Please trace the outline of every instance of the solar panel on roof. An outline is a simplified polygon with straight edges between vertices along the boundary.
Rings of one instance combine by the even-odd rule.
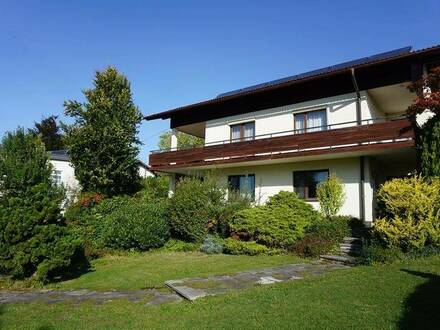
[[[234,95],[240,93],[259,89],[265,87],[280,84],[285,82],[297,80],[321,74],[352,67],[373,61],[376,61],[408,53],[409,53],[413,47],[409,46],[389,51],[358,59],[345,62],[335,65],[291,76],[255,85],[223,93],[218,95],[217,98]]]

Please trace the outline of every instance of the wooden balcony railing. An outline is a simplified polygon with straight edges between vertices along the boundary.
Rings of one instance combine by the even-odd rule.
[[[250,140],[244,141],[219,141],[204,146],[178,150],[154,152],[150,153],[149,164],[153,170],[164,170],[168,169],[250,161],[284,158],[346,152],[374,150],[388,148],[394,148],[411,147],[415,145],[413,128],[409,120],[405,118],[379,119],[364,121],[362,125],[353,126],[349,123],[344,123],[328,126],[319,131],[302,133],[297,131],[282,132],[274,133],[263,136],[257,136]]]

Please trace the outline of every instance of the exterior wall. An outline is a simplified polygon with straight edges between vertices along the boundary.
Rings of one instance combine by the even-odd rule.
[[[308,111],[322,109],[326,109],[327,113],[327,124],[332,125],[340,123],[356,121],[356,104],[355,93],[332,97],[305,102],[269,109],[212,120],[206,122],[205,143],[212,144],[216,142],[230,139],[230,125],[242,122],[251,121],[255,121],[255,135],[261,135],[294,130],[294,123],[293,114]],[[366,92],[361,92],[361,109],[362,119],[380,118],[386,116],[383,112],[374,102]],[[340,128],[352,125],[338,125],[333,128]]]
[[[329,169],[330,174],[335,174],[341,179],[344,185],[346,196],[346,200],[340,212],[343,215],[349,215],[360,218],[360,204],[359,200],[360,192],[360,159],[357,157],[353,158],[336,159],[319,161],[301,162],[271,165],[225,168],[221,170],[222,179],[226,181],[228,175],[232,175],[255,174],[255,190],[256,200],[260,203],[265,203],[269,197],[281,191],[293,191],[293,171]],[[372,221],[373,217],[373,188],[366,174],[365,178],[364,191],[367,204],[365,221]],[[319,203],[315,201],[309,203],[313,205],[316,209],[319,209]],[[366,161],[365,172],[369,171],[369,165]]]
[[[61,172],[61,181],[64,186],[69,190],[75,190],[79,188],[80,187],[79,183],[75,177],[74,170],[70,162],[65,161],[53,160],[49,160],[53,167],[53,170],[56,170]]]
[[[139,170],[138,171],[141,178],[153,177],[154,175],[153,173],[143,166],[139,166]]]

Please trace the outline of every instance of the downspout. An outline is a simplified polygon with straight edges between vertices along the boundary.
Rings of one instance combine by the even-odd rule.
[[[354,68],[351,68],[351,75],[353,86],[355,90],[356,96],[356,117],[357,125],[361,125],[362,124],[361,109],[361,103],[360,99],[361,97],[359,89],[357,83],[355,75],[355,71]]]
[[[360,209],[359,210],[360,220],[365,221],[365,193],[364,189],[365,175],[364,171],[365,165],[365,161],[364,156],[360,156],[360,171],[359,194],[359,205]],[[356,119],[357,125],[362,125],[361,102],[361,97],[358,85],[356,80],[354,68],[351,68],[351,75],[353,86],[355,90],[356,96]]]

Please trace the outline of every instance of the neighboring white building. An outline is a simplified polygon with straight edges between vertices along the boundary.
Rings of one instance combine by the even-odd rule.
[[[55,183],[59,184],[63,184],[67,189],[73,191],[79,189],[79,183],[75,177],[74,170],[69,158],[68,154],[66,150],[56,150],[54,151],[50,151],[50,161],[53,167],[52,177]],[[148,165],[140,161],[139,162],[139,174],[141,178],[145,178],[150,177],[155,175],[151,172]]]
[[[410,121],[403,116],[415,96],[407,88],[410,82],[419,78],[428,65],[440,59],[440,46],[414,52],[408,47],[365,58],[219,95],[214,99],[148,116],[146,120],[161,119],[171,119],[171,129],[194,135],[205,139],[205,147],[178,150],[174,136],[171,150],[152,152],[149,162],[152,170],[168,172],[172,178],[182,175],[202,175],[205,170],[215,168],[232,189],[251,190],[257,202],[263,203],[271,196],[282,190],[294,191],[317,208],[316,185],[334,172],[343,182],[347,198],[340,213],[361,218],[368,226],[374,219],[375,193],[380,184],[393,177],[403,177],[416,168],[415,133]],[[175,184],[171,179],[171,190]]]

